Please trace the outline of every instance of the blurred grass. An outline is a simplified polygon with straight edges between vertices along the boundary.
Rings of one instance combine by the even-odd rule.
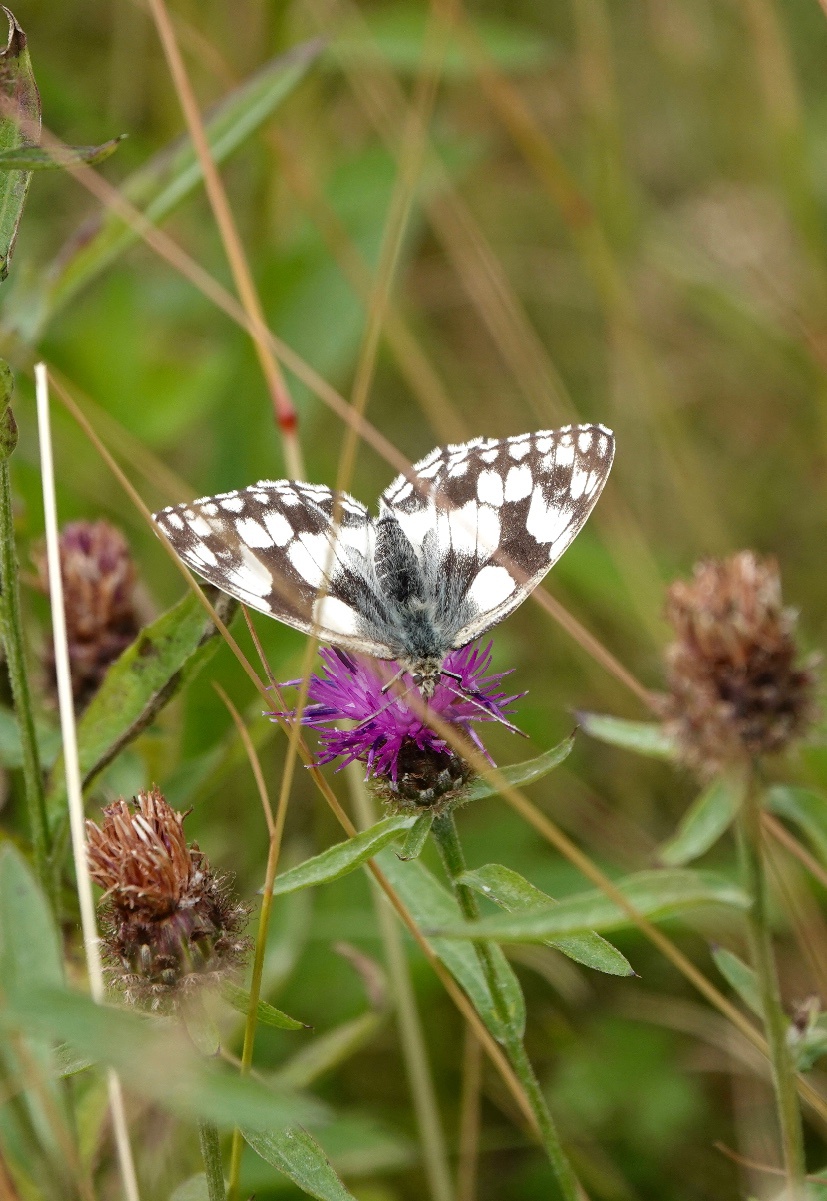
[[[424,168],[392,302],[451,407],[431,406],[469,434],[508,434],[577,417],[608,422],[618,434],[616,478],[591,523],[546,584],[648,687],[660,687],[660,586],[703,554],[748,546],[779,556],[788,600],[801,610],[804,643],[825,645],[824,563],[827,460],[826,19],[814,0],[652,1],[622,6],[587,0],[561,6],[491,3],[472,9],[482,58],[461,37],[450,45],[432,129],[434,154]],[[369,114],[371,88],[410,98],[425,25],[422,5],[248,2],[242,22],[219,0],[175,4],[182,44],[202,106],[215,101],[269,58],[324,27],[331,48],[274,120],[222,169],[271,328],[347,396],[364,330],[364,302],[292,185],[285,144],[305,175],[316,214],[323,204],[371,271],[375,271],[402,132],[394,102]],[[636,933],[616,940],[644,980],[620,983],[570,968],[577,980],[520,966],[530,1011],[529,1044],[592,1198],[673,1201],[739,1196],[738,1170],[710,1147],[716,1139],[739,1146],[738,1085],[720,1045],[667,1015],[707,1012]],[[36,348],[199,496],[282,474],[283,462],[268,396],[248,337],[140,245],[56,316]],[[18,15],[28,34],[48,127],[66,141],[91,144],[125,131],[131,135],[101,173],[116,184],[182,131],[180,113],[147,17],[134,0],[69,1]],[[140,743],[128,766],[133,780],[185,783],[191,835],[253,895],[262,877],[267,842],[257,799],[211,677],[252,717],[261,707],[225,646]],[[567,765],[531,794],[612,873],[649,866],[697,790],[669,767],[581,739]],[[529,757],[568,734],[576,707],[643,717],[636,701],[528,603],[495,636],[495,666],[512,667],[529,747],[496,730],[489,744],[498,763]],[[353,875],[319,892],[297,943],[298,966],[276,999],[323,1031],[365,1008],[359,981],[329,945],[342,937],[380,954],[366,882]],[[157,613],[181,596],[180,579],[74,426],[56,412],[61,517],[108,516],[127,530]],[[323,1081],[321,1093],[343,1113],[383,1119],[404,1149],[416,1135],[392,1026]],[[501,1082],[485,1069],[480,1197],[526,1201],[553,1195],[546,1167],[521,1138]],[[38,279],[94,203],[66,176],[41,173],[33,181],[4,305]],[[460,814],[470,864],[502,860],[556,897],[583,886],[500,802],[487,800]],[[389,340],[380,351],[367,416],[412,460],[442,441]],[[416,984],[449,1140],[457,1137],[461,1022],[425,963],[412,951]],[[513,139],[485,83],[486,61],[505,74],[585,207],[566,209]],[[42,535],[32,398],[24,373],[19,374],[21,441],[13,465],[22,548]],[[309,479],[334,481],[344,429],[291,377]],[[301,772],[289,816],[286,854],[322,849],[341,835]],[[224,283],[229,277],[204,195],[194,195],[167,230]],[[791,1005],[819,987],[781,904],[777,916],[784,996]],[[394,1172],[366,1172],[356,1196],[403,1200],[423,1195],[421,1170],[397,1150]],[[277,679],[296,676],[304,642],[281,625],[256,622]],[[372,451],[360,451],[352,491],[370,504],[393,473]],[[734,937],[729,927],[693,931],[674,923],[668,928],[710,975],[705,935]],[[274,726],[256,726],[267,779],[278,781],[285,748]],[[294,1046],[290,1034],[261,1029],[256,1054],[273,1069]],[[825,788],[827,757],[814,747],[792,766],[799,783]],[[664,1024],[630,1020],[636,990],[661,997]],[[224,739],[227,768],[197,780],[199,760]],[[177,1150],[158,1194],[196,1168]],[[1,818],[13,835],[23,829],[16,789]],[[710,853],[709,866],[729,869],[726,844]],[[762,1112],[768,1097],[756,1084],[749,1102]],[[283,936],[277,903],[271,947]],[[44,612],[31,602],[33,638]],[[278,1195],[257,1176],[257,1197]],[[807,926],[824,952],[823,925]],[[175,499],[146,488],[153,505]],[[814,885],[798,882],[813,907]],[[813,1163],[825,1150],[813,1134]]]

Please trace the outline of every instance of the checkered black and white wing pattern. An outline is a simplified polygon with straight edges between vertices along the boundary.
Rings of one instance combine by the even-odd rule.
[[[252,487],[166,508],[153,515],[157,526],[181,558],[202,577],[249,606],[304,632],[315,631],[323,640],[377,657],[392,657],[390,648],[377,640],[370,618],[387,619],[386,604],[376,587],[373,569],[374,527],[366,508],[346,494],[338,494],[338,527],[334,527],[335,494],[325,486],[285,481],[262,481]]]
[[[521,604],[576,537],[594,507],[609,474],[614,454],[613,432],[600,425],[576,425],[499,440],[478,438],[464,444],[436,449],[414,467],[419,487],[402,475],[384,493],[381,501],[393,511],[410,541],[417,547],[443,613],[443,628],[450,627],[451,612],[458,615],[450,646],[459,648],[485,632]]]

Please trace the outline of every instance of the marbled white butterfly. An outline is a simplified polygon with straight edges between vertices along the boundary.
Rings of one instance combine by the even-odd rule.
[[[291,481],[261,481],[255,486],[166,508],[154,515],[158,527],[179,555],[198,574],[252,608],[345,649],[399,662],[427,697],[433,694],[446,655],[483,634],[521,604],[576,537],[601,493],[614,459],[614,435],[602,425],[576,425],[499,440],[476,438],[464,444],[434,449],[406,475],[400,475],[380,497],[377,520],[354,498],[319,485]]]

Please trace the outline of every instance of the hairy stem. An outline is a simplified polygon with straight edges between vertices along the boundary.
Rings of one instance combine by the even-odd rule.
[[[202,1120],[199,1123],[199,1141],[205,1172],[207,1187],[207,1193],[209,1201],[225,1201],[226,1196],[219,1134],[216,1126],[210,1122]]]
[[[17,559],[14,536],[9,461],[3,457],[0,461],[0,609],[0,624],[22,748],[25,791],[35,863],[40,881],[47,895],[54,898],[54,890],[48,861],[50,843],[43,780],[37,743],[26,659],[21,616]]]
[[[759,987],[781,1138],[784,1167],[791,1201],[799,1201],[804,1195],[805,1160],[802,1123],[798,1100],[795,1072],[786,1038],[787,1022],[782,1006],[768,914],[768,895],[765,860],[762,839],[760,788],[754,770],[750,770],[737,828],[739,856],[745,889],[752,898],[752,905],[747,918],[748,934],[752,963]]]
[[[432,1201],[453,1201],[454,1193],[452,1186],[445,1137],[440,1120],[438,1103],[421,1022],[411,979],[410,970],[398,921],[387,899],[374,883],[372,890],[396,1014],[410,1089],[416,1115],[424,1167]],[[368,828],[375,820],[372,802],[364,783],[362,765],[355,763],[348,766],[348,780],[359,829]]]
[[[524,1047],[523,1039],[515,1032],[490,944],[476,943],[476,948],[496,1012],[504,1032],[502,1041],[515,1072],[521,1083],[529,1100],[540,1130],[544,1147],[566,1201],[583,1201],[585,1194],[565,1153],[542,1091]],[[475,893],[458,879],[465,870],[465,859],[452,813],[445,813],[434,819],[432,831],[444,866],[463,914],[467,921],[477,920],[480,915]]]

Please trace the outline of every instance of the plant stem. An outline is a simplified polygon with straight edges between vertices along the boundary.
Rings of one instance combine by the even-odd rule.
[[[768,891],[762,839],[760,787],[753,768],[749,772],[737,827],[737,838],[743,882],[752,902],[747,921],[751,958],[759,986],[781,1137],[784,1166],[791,1201],[798,1201],[804,1194],[805,1161],[802,1122],[798,1101],[795,1073],[786,1038],[787,1022],[782,1006],[768,915]]]
[[[544,1147],[566,1201],[583,1201],[585,1194],[565,1153],[544,1096],[525,1049],[522,1037],[515,1032],[490,943],[475,943],[480,961],[503,1033],[501,1039],[515,1072],[519,1079],[529,1100],[540,1130]],[[464,856],[453,816],[449,811],[435,818],[432,830],[441,858],[464,917],[470,921],[478,919],[480,915],[476,897],[472,890],[458,879],[465,870]]]
[[[35,863],[40,881],[47,895],[54,900],[54,887],[48,865],[49,835],[43,780],[37,743],[22,628],[18,576],[18,566],[15,545],[9,459],[0,459],[0,621],[8,671],[22,748],[25,790]]]
[[[388,901],[375,882],[371,880],[374,902],[397,1019],[402,1047],[418,1128],[424,1168],[431,1198],[435,1201],[453,1201],[454,1195],[444,1134],[440,1120],[438,1102],[405,949],[397,918]],[[354,763],[347,768],[348,782],[353,802],[356,819],[360,829],[367,829],[376,819],[372,802],[364,783],[362,764]]]
[[[199,1139],[201,1152],[204,1165],[209,1201],[225,1201],[226,1196],[219,1134],[216,1126],[211,1122],[199,1120]]]

